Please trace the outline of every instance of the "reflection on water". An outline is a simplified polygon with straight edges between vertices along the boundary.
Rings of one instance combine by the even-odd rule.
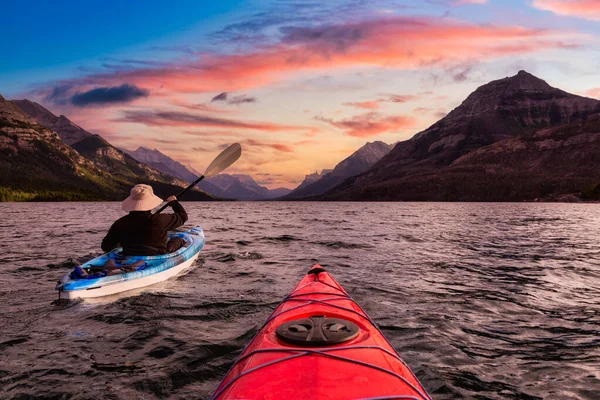
[[[326,267],[377,323],[434,398],[527,399],[555,398],[595,399],[600,389],[600,208],[594,204],[459,204],[397,203],[187,203],[191,224],[202,224],[208,240],[194,269],[185,275],[130,294],[91,302],[59,302],[53,289],[57,279],[76,264],[100,254],[99,243],[112,221],[121,215],[119,203],[0,204],[4,222],[0,234],[0,398],[145,398],[208,398],[238,354],[275,307],[314,262]]]

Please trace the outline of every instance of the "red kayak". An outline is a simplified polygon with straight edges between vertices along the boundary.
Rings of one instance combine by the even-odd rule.
[[[211,399],[215,400],[234,399],[325,399],[330,400],[339,399],[431,399],[417,379],[366,313],[324,269],[316,264],[300,282],[291,294],[283,300],[234,364]]]

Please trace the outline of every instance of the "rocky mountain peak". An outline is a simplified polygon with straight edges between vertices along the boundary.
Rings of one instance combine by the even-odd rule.
[[[567,93],[552,87],[545,81],[521,69],[517,75],[493,81],[479,87],[463,102],[462,106],[468,107],[477,105],[486,110],[503,102],[508,98],[519,96],[535,96],[548,95],[554,97],[564,97]]]
[[[431,127],[415,136],[418,139],[435,131],[442,136],[455,135],[455,139],[448,139],[451,143],[442,143],[446,148],[448,144],[462,141],[461,135],[465,134],[470,135],[469,131],[475,130],[477,135],[486,137],[483,141],[489,143],[507,136],[513,136],[529,129],[547,126],[553,126],[572,122],[592,113],[598,112],[598,101],[571,94],[551,86],[545,81],[521,69],[516,75],[493,81],[479,87],[464,100],[460,105]]]
[[[232,176],[238,179],[242,182],[246,184],[254,185],[258,185],[258,184],[251,176],[243,174],[232,174]]]
[[[25,99],[21,100],[13,100],[14,105],[15,104],[28,115],[32,118],[37,120],[42,118],[48,122],[55,122],[58,118],[48,110],[39,104],[35,102]]]
[[[137,152],[141,152],[159,154],[157,153],[163,154],[156,149],[151,149],[143,146],[139,146],[135,151]]]
[[[0,101],[5,101],[5,99],[0,93]]]
[[[41,125],[47,128],[57,132],[61,140],[70,145],[71,145],[83,139],[91,136],[92,134],[70,121],[66,116],[62,115],[58,117],[49,110],[38,103],[25,99],[21,100],[15,100],[12,102],[31,118]]]
[[[370,155],[374,153],[378,154],[382,152],[385,154],[391,150],[393,146],[385,143],[381,141],[375,141],[373,142],[368,142],[356,151],[353,155]],[[378,159],[382,157],[380,155]]]

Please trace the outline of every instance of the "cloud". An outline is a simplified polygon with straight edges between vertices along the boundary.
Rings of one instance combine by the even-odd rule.
[[[420,96],[412,95],[401,95],[387,94],[388,98],[382,101],[390,102],[395,103],[403,103],[418,99],[419,97]]]
[[[337,121],[321,117],[316,117],[317,120],[328,123],[333,126],[344,130],[347,135],[357,137],[366,137],[373,136],[388,132],[395,132],[401,129],[414,127],[418,121],[414,118],[409,116],[384,116],[375,112],[371,112],[351,117],[353,118]]]
[[[278,151],[290,153],[295,151],[293,149],[290,145],[285,144],[269,142],[262,141],[255,139],[246,139],[245,142],[249,145],[256,147],[264,147],[273,149]]]
[[[60,84],[51,88],[50,92],[44,97],[44,100],[51,103],[60,105],[69,104],[69,93],[73,88],[75,84],[63,83],[65,84]]]
[[[175,106],[192,110],[204,112],[219,113],[232,113],[232,111],[219,108],[206,104],[201,103],[193,104],[177,99],[175,99],[170,102]]]
[[[246,95],[238,95],[240,96],[235,96],[230,100],[227,102],[230,104],[236,104],[250,103],[254,103],[257,101],[255,97],[251,97]]]
[[[386,96],[386,98],[381,98],[377,100],[370,101],[356,102],[349,102],[343,103],[344,105],[373,110],[380,108],[380,104],[385,102],[396,103],[403,103],[417,99],[420,96],[412,95],[405,95],[385,94],[381,94],[381,96]]]
[[[457,0],[453,2],[452,5],[457,6],[468,4],[483,4],[487,3],[487,0]]]
[[[433,111],[435,111],[431,108],[425,107],[418,107],[413,110],[414,113],[429,113]]]
[[[90,105],[98,105],[116,103],[124,103],[129,102],[141,97],[146,97],[149,95],[149,91],[130,84],[122,84],[124,85],[113,87],[102,87],[93,89],[88,91],[75,94],[71,98],[71,103],[77,106],[82,107]]]
[[[450,75],[453,82],[463,82],[467,81],[470,73],[471,73],[475,66],[472,62],[466,62],[461,64],[448,69],[447,68],[447,72]]]
[[[316,27],[289,27],[282,29],[280,42],[233,54],[206,54],[196,60],[176,61],[169,65],[160,67],[150,67],[92,75],[61,82],[56,86],[76,87],[80,90],[89,90],[99,86],[106,87],[125,81],[140,87],[162,87],[165,91],[184,93],[233,91],[265,86],[281,80],[288,75],[308,71],[321,71],[346,68],[371,66],[402,69],[418,68],[425,65],[442,67],[473,59],[484,60],[509,55],[534,53],[548,49],[567,48],[573,44],[565,42],[574,37],[557,30],[543,29],[531,29],[515,26],[478,25],[447,19],[419,17],[386,17],[367,21],[335,24]],[[47,88],[50,93],[55,88]]]
[[[389,7],[389,0],[334,0],[326,1],[300,0],[270,2],[264,9],[240,20],[231,23],[211,36],[219,42],[226,42],[237,45],[256,44],[256,43],[264,44],[273,38],[272,32],[284,26],[297,25],[310,25],[321,24],[341,16],[348,19],[353,19],[378,14],[382,7]],[[394,4],[395,10],[410,7]]]
[[[371,110],[380,108],[380,102],[381,101],[378,100],[374,101],[354,102],[349,102],[343,103],[344,105],[356,107],[366,109],[371,109]]]
[[[257,101],[255,97],[251,97],[244,94],[242,95],[234,96],[233,98],[229,98],[228,92],[223,92],[218,95],[212,98],[210,102],[226,102],[229,104],[237,105],[245,103],[254,103]]]
[[[600,99],[600,88],[592,88],[594,89],[590,89],[584,92],[584,95],[590,97],[598,99]]]
[[[288,186],[291,184],[287,180],[285,175],[282,174],[258,172],[253,174],[254,179],[261,185],[272,185],[284,183],[284,186]]]
[[[561,15],[577,17],[593,20],[600,21],[600,1],[596,0],[534,0],[532,4],[536,8],[553,12]]]
[[[470,4],[486,4],[488,0],[425,0],[429,3],[440,5],[449,6],[460,6]]]
[[[292,126],[263,122],[247,122],[230,119],[218,118],[202,115],[182,112],[170,111],[155,111],[129,110],[124,112],[122,117],[114,120],[114,122],[139,123],[149,126],[167,126],[190,127],[202,127],[221,128],[240,129],[269,131],[274,132],[290,130],[314,130],[314,128],[298,126]]]
[[[226,92],[222,92],[211,99],[211,104],[212,102],[227,101],[228,95]]]

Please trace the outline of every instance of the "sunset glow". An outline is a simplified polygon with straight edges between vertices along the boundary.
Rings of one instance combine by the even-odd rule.
[[[99,134],[118,147],[132,149],[142,146],[154,148],[201,171],[222,147],[237,140],[244,146],[244,156],[230,172],[250,174],[267,187],[295,187],[307,173],[332,167],[367,141],[380,140],[391,143],[407,139],[448,113],[481,84],[526,70],[564,90],[597,98],[600,73],[590,66],[597,52],[600,21],[600,2],[591,0],[538,0],[530,1],[442,0],[438,1],[365,2],[333,1],[321,6],[313,2],[230,1],[210,8],[190,2],[184,15],[153,1],[131,12],[136,16],[122,21],[116,3],[107,2],[105,13],[98,14],[92,6],[33,11],[29,25],[19,28],[28,32],[21,48],[15,50],[2,43],[2,54],[11,54],[11,60],[0,67],[0,94],[9,99],[27,98],[40,103],[58,115],[63,114],[87,130]],[[52,17],[88,22],[45,35],[39,22]],[[13,4],[0,19],[0,29],[6,38],[15,27],[8,14],[31,12]],[[132,24],[131,33],[120,32],[118,27],[100,34],[101,27],[109,22],[122,27]],[[79,36],[85,46],[76,47],[73,37]],[[53,53],[43,48],[52,40]],[[143,26],[137,17],[152,22]]]

